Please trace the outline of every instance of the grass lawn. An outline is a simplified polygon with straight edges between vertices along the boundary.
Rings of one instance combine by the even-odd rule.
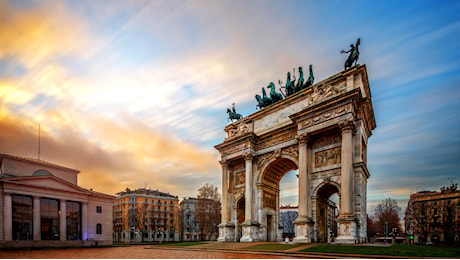
[[[320,245],[302,250],[304,252],[311,252],[334,253],[354,254],[375,255],[403,256],[418,257],[453,257],[457,258],[460,257],[460,247],[442,247],[434,246],[412,245],[392,245],[388,247],[372,246],[341,245]]]
[[[251,247],[246,247],[243,249],[260,250],[273,250],[280,251],[287,250],[293,248],[303,246],[299,244],[258,244],[260,245],[249,246]]]
[[[206,242],[183,242],[179,243],[173,243],[157,244],[160,246],[192,246],[196,245],[207,244]]]

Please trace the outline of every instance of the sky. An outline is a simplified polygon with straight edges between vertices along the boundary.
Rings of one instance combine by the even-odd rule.
[[[229,124],[226,111],[234,102],[238,113],[246,116],[256,112],[255,94],[270,83],[285,79],[286,72],[295,67],[313,65],[316,83],[341,71],[347,55],[339,53],[361,37],[359,64],[366,64],[377,126],[368,142],[368,210],[389,196],[397,200],[404,207],[411,193],[424,190],[438,190],[460,180],[460,15],[460,1],[289,1],[241,1],[137,1],[82,0],[48,1],[0,0],[0,153],[32,158],[38,158],[38,130],[40,124],[40,160],[80,170],[79,185],[112,195],[125,189],[147,187],[182,197],[196,196],[198,188],[208,183],[221,187],[220,155],[214,147],[225,139],[224,127]],[[289,172],[281,183],[282,203],[296,203],[297,186],[295,174]]]

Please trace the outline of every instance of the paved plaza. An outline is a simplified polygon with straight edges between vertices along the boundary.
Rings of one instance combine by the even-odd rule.
[[[0,251],[0,258],[3,259],[100,259],[287,259],[302,258],[313,259],[324,258],[328,259],[335,258],[402,258],[400,257],[351,255],[313,253],[299,252],[301,250],[314,245],[300,245],[297,247],[285,250],[261,250],[245,249],[245,248],[269,243],[271,242],[256,242],[254,243],[212,243],[190,246],[183,246],[135,245],[123,247],[81,248],[66,249],[22,250],[12,250]]]
[[[205,248],[171,247],[143,245],[135,245],[127,247],[90,248],[68,249],[27,250],[0,251],[0,258],[5,259],[13,259],[17,258],[30,259],[73,259],[77,258],[88,259],[265,259],[296,258],[295,256],[291,257],[284,255],[271,254],[252,252],[237,252],[230,249],[219,249]]]

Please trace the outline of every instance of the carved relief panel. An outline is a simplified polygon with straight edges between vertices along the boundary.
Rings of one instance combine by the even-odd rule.
[[[234,173],[234,180],[235,186],[237,186],[241,184],[245,184],[245,173],[244,169],[242,172],[241,170],[239,171]]]
[[[332,131],[328,133],[326,133],[318,137],[314,135],[314,139],[312,141],[313,145],[312,146],[313,149],[321,148],[336,144],[340,144],[341,142],[341,136],[338,131]]]
[[[320,102],[325,100],[333,96],[346,92],[346,85],[347,84],[343,83],[341,85],[337,84],[329,84],[325,85],[325,84],[314,85],[312,93],[310,97],[310,100],[312,104]]]
[[[263,207],[265,208],[269,208],[275,210],[276,208],[276,195],[272,193],[265,191],[263,193]]]
[[[313,139],[312,149],[313,155],[313,171],[323,171],[332,169],[340,167],[341,163],[341,135],[336,131],[331,131]]]
[[[250,147],[250,143],[248,142],[244,142],[230,147],[229,147],[221,151],[221,155],[224,156],[232,154],[240,151],[246,148]]]
[[[271,137],[265,138],[257,145],[257,149],[260,150],[269,147],[291,140],[295,139],[296,133],[296,129],[294,128],[289,132],[284,134]]]
[[[309,127],[326,121],[340,116],[350,112],[354,109],[353,108],[352,104],[347,104],[329,110],[312,116],[303,121],[299,124],[299,129],[301,129]]]
[[[332,148],[320,151],[315,152],[314,157],[315,163],[314,161],[315,168],[319,168],[322,167],[341,163],[341,147],[334,147],[336,148]]]
[[[242,135],[253,131],[253,125],[252,121],[248,121],[250,122],[240,122],[239,124],[235,125],[230,125],[226,130],[227,134],[227,138],[230,138]]]

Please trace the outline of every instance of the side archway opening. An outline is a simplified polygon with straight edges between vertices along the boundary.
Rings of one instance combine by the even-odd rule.
[[[298,167],[296,163],[292,160],[287,158],[278,158],[269,163],[263,171],[260,181],[262,185],[259,187],[262,197],[261,201],[262,205],[262,211],[260,223],[266,227],[266,241],[277,241],[285,237],[285,233],[294,233],[293,224],[293,219],[295,220],[296,216],[292,217],[292,212],[286,213],[288,211],[295,211],[297,214],[297,205],[291,205],[293,210],[281,210],[280,208],[285,207],[281,203],[280,189],[287,186],[295,186],[295,190],[286,190],[281,194],[290,194],[288,195],[296,198],[292,201],[297,203],[298,199],[298,192],[297,187],[298,183],[296,175]],[[287,176],[292,181],[280,187],[284,176]]]
[[[316,194],[314,201],[315,209],[313,213],[315,221],[315,228],[318,235],[318,242],[323,243],[329,243],[334,242],[334,240],[337,236],[337,217],[338,217],[340,208],[339,207],[339,185],[335,183],[330,182],[326,182],[317,189]]]

